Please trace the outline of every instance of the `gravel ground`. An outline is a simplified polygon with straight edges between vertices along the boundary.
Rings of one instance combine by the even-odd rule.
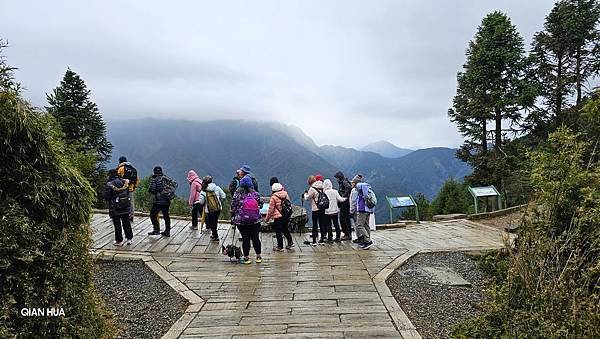
[[[389,288],[402,308],[416,327],[419,333],[425,338],[449,338],[451,333],[450,325],[463,321],[480,313],[480,306],[483,300],[484,278],[483,274],[477,267],[477,263],[462,252],[442,252],[436,253],[418,254],[398,269],[387,281]],[[426,266],[443,267],[448,267],[471,283],[471,287],[461,286],[439,285],[421,268]]]
[[[118,338],[160,338],[183,314],[187,306],[187,301],[179,295],[157,275],[152,271],[141,261],[105,261],[99,260],[97,264],[97,270],[94,277],[97,291],[113,314],[116,322],[122,330]]]

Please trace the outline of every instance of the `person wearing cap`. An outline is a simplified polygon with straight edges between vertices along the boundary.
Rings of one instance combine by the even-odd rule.
[[[170,205],[170,200],[161,193],[164,189],[163,176],[164,176],[162,168],[159,166],[155,166],[153,170],[153,174],[151,178],[150,186],[148,192],[154,196],[153,204],[150,211],[150,217],[153,227],[153,231],[149,232],[148,235],[162,235],[168,237],[170,236],[170,228],[171,222],[169,213]],[[160,232],[160,223],[158,219],[158,213],[162,211],[162,215],[165,222],[165,231]]]
[[[340,170],[334,176],[338,182],[338,191],[341,197],[346,198],[344,202],[339,203],[339,218],[341,227],[344,235],[340,240],[352,240],[352,228],[350,214],[350,201],[349,201],[351,190],[352,192],[352,186],[350,182],[344,175]]]
[[[124,155],[119,158],[119,163],[117,167],[117,174],[119,178],[125,179],[129,181],[128,187],[130,194],[130,211],[129,216],[130,218],[130,222],[133,221],[135,211],[134,200],[134,193],[138,184],[140,180],[139,176],[137,175],[137,171],[127,159]]]
[[[289,218],[284,218],[281,212],[282,210],[282,204],[285,199],[289,200],[289,195],[283,188],[281,183],[276,182],[271,186],[272,190],[272,194],[270,198],[268,211],[265,217],[265,222],[269,222],[272,217],[274,220],[273,227],[276,233],[277,245],[276,251],[283,251],[283,235],[286,237],[287,243],[286,249],[290,249],[295,246],[292,239],[288,226],[289,222]]]
[[[249,176],[245,176],[240,180],[240,184],[233,195],[232,199],[231,208],[232,224],[238,229],[242,236],[242,249],[244,257],[243,264],[252,264],[249,256],[250,246],[251,242],[257,256],[256,263],[262,263],[260,235],[260,195],[254,190],[252,180]],[[258,210],[248,210],[243,206],[246,204],[251,205],[251,199],[255,199]],[[248,216],[253,215],[255,211],[257,217],[251,222],[247,222]]]
[[[312,245],[315,246],[317,245],[317,239],[319,230],[321,234],[321,238],[318,242],[319,244],[323,245],[326,243],[325,238],[326,240],[325,215],[325,211],[318,208],[316,201],[318,197],[319,191],[323,191],[323,182],[318,180],[316,176],[309,176],[307,183],[311,187],[303,193],[302,199],[306,201],[311,201],[312,221]]]
[[[361,174],[356,174],[353,178],[351,182],[351,190],[349,198],[350,203],[349,212],[356,225],[356,210],[352,208],[352,204],[355,203],[358,196],[358,192],[356,188],[356,185],[361,182],[363,178]],[[364,236],[363,238],[361,234],[358,234],[358,229],[357,232],[357,239],[353,240],[353,244],[354,243],[362,244],[364,241]]]
[[[128,189],[128,180],[119,177],[116,169],[110,169],[108,172],[108,178],[103,195],[104,199],[107,200],[109,209],[109,215],[113,222],[115,237],[115,241],[112,243],[116,246],[121,246],[125,244],[123,237],[123,230],[125,233],[127,245],[131,245],[133,236],[131,225],[129,217],[130,206],[127,205],[131,203],[131,193]]]

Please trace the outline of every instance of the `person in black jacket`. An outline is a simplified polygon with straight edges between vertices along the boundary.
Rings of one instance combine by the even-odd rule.
[[[130,214],[131,204],[129,186],[128,180],[119,178],[118,173],[116,169],[110,169],[108,172],[108,179],[103,196],[108,201],[109,211],[109,215],[112,219],[115,231],[115,240],[113,244],[116,246],[122,246],[124,242],[122,231],[124,230],[126,238],[126,244],[131,246],[133,235],[129,216]]]
[[[153,227],[153,231],[148,233],[148,235],[162,235],[166,237],[170,237],[170,217],[169,213],[170,203],[170,199],[162,194],[160,193],[164,190],[163,173],[161,166],[154,167],[149,189],[149,193],[154,196],[154,201],[150,213],[150,217]],[[158,219],[158,212],[162,212],[163,219],[165,220],[165,231],[160,232],[160,223]]]
[[[338,181],[339,186],[338,191],[341,196],[347,199],[347,200],[339,204],[340,210],[340,222],[344,235],[340,240],[352,240],[352,233],[350,213],[350,199],[349,199],[352,188],[351,184],[341,171],[338,171],[334,176]]]

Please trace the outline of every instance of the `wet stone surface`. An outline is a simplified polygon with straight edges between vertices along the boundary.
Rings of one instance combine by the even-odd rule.
[[[104,301],[105,305],[113,312],[114,319],[121,330],[118,338],[159,338],[166,333],[169,329],[184,313],[188,303],[158,276],[141,261],[105,261],[99,260],[96,264],[97,268],[94,277],[97,292]]]
[[[477,263],[462,252],[443,252],[416,255],[389,277],[387,281],[388,286],[401,307],[424,338],[449,338],[451,333],[451,325],[462,321],[479,314],[484,292],[483,275],[477,267]],[[466,287],[464,281],[471,285]],[[436,271],[441,274],[436,275]]]

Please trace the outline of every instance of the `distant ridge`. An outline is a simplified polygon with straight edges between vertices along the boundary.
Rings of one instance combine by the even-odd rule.
[[[384,157],[391,158],[399,158],[404,156],[414,151],[409,149],[400,148],[389,142],[381,140],[381,141],[374,142],[367,145],[360,149],[361,151],[372,152],[376,153]]]

